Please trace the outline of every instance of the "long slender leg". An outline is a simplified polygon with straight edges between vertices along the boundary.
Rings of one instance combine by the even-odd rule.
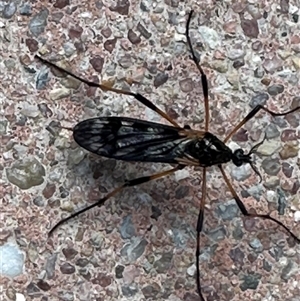
[[[99,88],[103,91],[109,91],[114,92],[118,94],[120,94],[132,96],[141,103],[147,107],[154,111],[167,120],[176,127],[181,128],[174,120],[156,106],[149,100],[140,94],[129,91],[113,88],[107,85],[95,83],[87,80],[76,75],[71,72],[60,67],[49,61],[48,61],[37,55],[35,55],[35,59],[36,58],[42,62],[47,65],[55,68],[60,71],[65,73],[82,82],[86,84],[91,87],[95,87]]]
[[[289,111],[282,113],[277,113],[272,111],[261,105],[258,105],[254,108],[253,108],[243,120],[239,122],[239,124],[235,127],[233,129],[227,136],[223,142],[225,143],[242,127],[245,123],[251,119],[261,110],[263,110],[273,116],[273,117],[278,116],[284,116],[294,112],[300,109],[300,106],[297,107]]]
[[[107,200],[115,195],[119,192],[124,188],[126,187],[130,187],[134,186],[154,180],[168,175],[175,172],[176,171],[184,168],[186,166],[180,165],[177,166],[169,170],[165,171],[149,176],[145,176],[141,177],[131,180],[126,181],[125,183],[106,195],[105,197],[99,200],[91,205],[84,208],[59,221],[50,231],[48,235],[49,236],[51,236],[54,231],[61,225],[73,218],[97,206],[102,206],[106,200]]]
[[[205,116],[205,131],[207,132],[208,130],[210,118],[209,108],[208,93],[208,86],[207,77],[199,63],[199,62],[194,52],[189,34],[189,29],[191,18],[192,18],[193,10],[191,10],[188,17],[186,28],[186,34],[187,42],[189,46],[192,56],[192,58],[199,71],[201,75],[201,79],[203,92],[204,96]]]
[[[197,230],[197,235],[196,256],[196,267],[197,271],[196,274],[197,280],[196,278],[197,284],[197,288],[199,296],[201,301],[205,301],[201,291],[200,276],[200,264],[199,260],[200,252],[200,234],[202,231],[204,216],[204,210],[206,194],[206,168],[203,168],[202,185],[202,193],[200,206],[200,210],[198,216],[196,232]]]
[[[244,216],[252,217],[256,217],[265,219],[270,220],[276,223],[287,231],[289,235],[293,237],[297,243],[300,243],[300,239],[289,230],[287,226],[286,226],[282,223],[276,219],[272,217],[268,214],[253,214],[248,212],[245,206],[241,200],[238,196],[234,189],[221,165],[219,165],[219,167],[226,183],[232,194],[237,204],[241,211]]]
[[[201,290],[200,273],[200,264],[199,260],[200,252],[200,235],[202,231],[204,216],[205,203],[206,195],[206,168],[203,168],[202,185],[202,193],[200,205],[200,210],[198,216],[196,232],[197,231],[196,255],[196,267],[197,271],[196,274],[197,290],[201,301],[205,301]],[[192,58],[195,64],[201,75],[201,80],[204,98],[205,114],[205,131],[208,132],[209,123],[210,119],[209,105],[208,96],[208,86],[207,77],[199,63],[194,51],[189,34],[189,28],[193,12],[193,10],[191,10],[188,17],[186,28],[186,34],[187,42],[191,52]]]

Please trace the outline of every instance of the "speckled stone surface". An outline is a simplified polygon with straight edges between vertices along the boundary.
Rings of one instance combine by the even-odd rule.
[[[55,126],[71,127],[81,120],[97,116],[127,116],[165,123],[160,117],[131,98],[90,88],[47,67],[34,59],[36,53],[92,81],[108,81],[116,87],[137,91],[150,99],[180,124],[189,124],[192,128],[203,129],[204,116],[203,97],[200,76],[190,57],[184,33],[189,10],[194,9],[190,33],[195,50],[208,77],[211,119],[210,131],[222,139],[256,104],[262,104],[275,111],[286,111],[300,105],[300,10],[298,1],[279,0],[201,1],[130,1],[126,0],[82,1],[57,0],[53,1],[0,1],[0,81],[0,124],[1,144],[0,171],[1,245],[11,244],[24,254],[23,273],[13,278],[0,275],[0,300],[78,300],[82,301],[135,300],[199,300],[196,290],[195,272],[196,224],[201,194],[201,170],[187,169],[163,179],[125,190],[105,204],[63,225],[48,239],[48,232],[60,219],[100,198],[128,179],[155,173],[170,167],[162,164],[139,164],[119,162],[91,155],[75,144],[70,131]],[[208,171],[204,230],[201,236],[201,279],[203,294],[207,301],[247,300],[266,301],[300,301],[300,248],[281,228],[267,221],[243,218],[216,167]],[[233,148],[242,147],[248,150],[266,135],[267,141],[259,149],[254,161],[263,178],[262,184],[248,165],[241,168],[228,164],[225,169],[246,206],[258,212],[270,212],[300,237],[299,112],[282,118],[271,118],[262,112],[244,126],[227,144]]]

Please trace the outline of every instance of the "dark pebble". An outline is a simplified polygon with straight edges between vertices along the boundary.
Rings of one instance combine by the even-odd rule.
[[[70,0],[56,0],[53,6],[56,8],[62,9],[63,8],[69,5],[70,5]]]
[[[115,11],[119,13],[121,15],[128,15],[129,11],[130,3],[128,0],[119,0],[115,2],[114,6],[109,7],[109,8],[111,11]]]
[[[114,39],[110,39],[104,42],[104,48],[110,53],[112,53],[115,48],[115,47],[117,40],[116,38],[112,38]],[[103,65],[103,62],[102,63]]]
[[[32,34],[36,37],[43,33],[47,24],[47,20],[49,13],[49,12],[46,8],[44,9],[35,15],[33,17],[30,21],[29,24],[29,29]]]
[[[71,260],[75,258],[75,257],[78,253],[79,252],[74,249],[75,248],[68,247],[70,248],[63,248],[62,252],[63,252],[64,255],[67,260]]]
[[[245,275],[242,277],[242,281],[243,281],[240,285],[240,289],[243,291],[245,291],[249,289],[256,290],[259,284],[261,277],[261,275],[259,274],[247,274],[249,275]]]
[[[140,36],[135,33],[132,29],[129,29],[127,37],[128,37],[129,41],[133,44],[137,44],[141,42],[141,40]]]
[[[117,265],[115,269],[115,274],[117,279],[119,279],[123,278],[123,274],[125,267],[121,265]]]
[[[144,38],[149,39],[151,36],[152,35],[151,32],[150,32],[140,23],[138,23],[137,28],[137,29],[141,34]]]
[[[99,73],[103,72],[102,71],[102,70],[104,63],[104,58],[103,58],[99,56],[97,56],[93,57],[90,61],[90,62],[95,71],[97,71]]]
[[[256,95],[252,97],[252,98],[249,104],[250,107],[253,108],[258,105],[262,105],[264,106],[269,98],[269,95],[266,93],[260,93]]]
[[[257,20],[253,19],[250,20],[242,18],[241,22],[241,26],[246,36],[247,36],[251,38],[257,38],[259,33],[259,30]]]
[[[60,266],[60,271],[64,274],[73,274],[75,271],[75,267],[69,263],[66,262],[64,263]]]
[[[97,284],[101,286],[102,287],[108,287],[112,282],[112,278],[106,274],[104,273],[100,273],[96,275],[96,277],[91,279],[91,281],[93,284]]]
[[[51,288],[51,286],[45,281],[41,279],[39,281],[38,279],[37,285],[41,290],[46,291],[50,290]]]
[[[10,19],[15,13],[17,9],[17,7],[15,1],[8,1],[8,3],[6,4],[2,13],[2,17],[6,19]]]
[[[131,297],[135,296],[137,294],[138,290],[138,287],[137,289],[136,284],[130,284],[132,285],[122,286],[121,288],[123,296],[128,298]]]
[[[160,73],[156,75],[154,81],[154,85],[156,88],[162,85],[167,82],[169,76],[167,75],[169,74],[164,73]]]
[[[282,93],[284,90],[284,86],[281,84],[274,84],[270,86],[269,86],[267,90],[268,92],[271,96],[275,96]]]

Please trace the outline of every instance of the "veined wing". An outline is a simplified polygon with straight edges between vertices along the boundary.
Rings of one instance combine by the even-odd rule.
[[[119,160],[130,161],[150,162],[173,163],[178,163],[178,158],[184,157],[185,150],[188,144],[193,142],[194,138],[185,129],[152,122],[145,121],[137,119],[124,117],[99,117],[85,120],[79,123],[74,127],[73,134],[75,141],[82,147],[91,152],[102,156]]]

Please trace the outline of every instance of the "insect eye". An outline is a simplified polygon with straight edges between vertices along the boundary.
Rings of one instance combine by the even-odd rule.
[[[234,151],[235,156],[239,158],[243,156],[244,154],[244,150],[242,149],[238,149]]]

